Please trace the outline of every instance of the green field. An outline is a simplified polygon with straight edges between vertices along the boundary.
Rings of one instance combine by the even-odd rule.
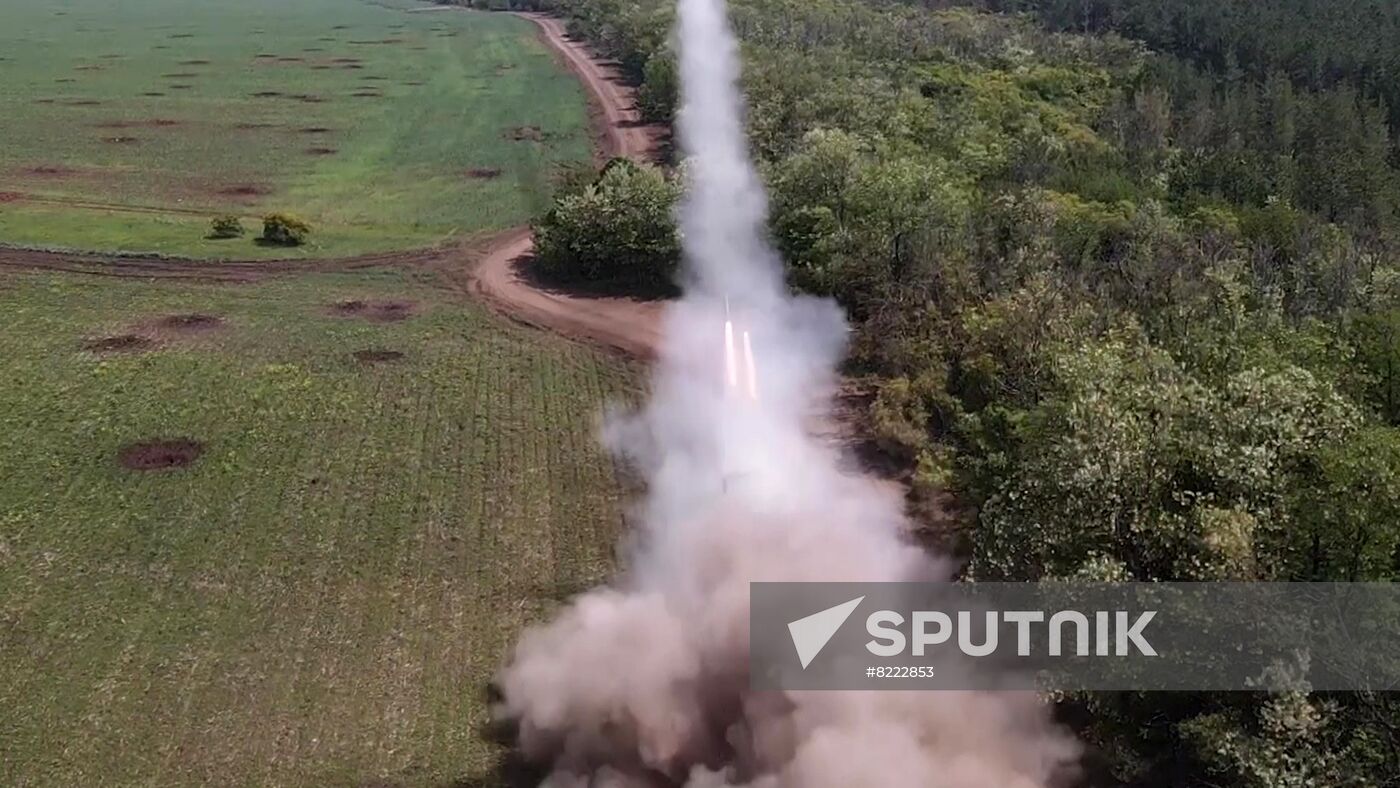
[[[558,600],[607,577],[619,521],[619,488],[593,434],[602,403],[631,391],[633,371],[609,356],[500,322],[421,274],[381,270],[297,276],[239,285],[145,282],[35,273],[0,278],[0,376],[0,705],[0,785],[247,784],[354,785],[377,779],[405,785],[440,785],[458,779],[488,784],[498,750],[481,738],[486,683],[524,623]],[[129,442],[186,436],[204,442],[204,454],[186,468],[138,473],[119,466],[118,451]],[[339,314],[333,305],[347,300],[412,302],[411,318],[387,323]],[[129,331],[158,340],[149,352],[91,353],[80,348],[92,338]],[[201,313],[223,319],[218,328],[186,331],[153,328],[163,315]],[[398,361],[367,366],[351,356],[358,349],[401,350]]]
[[[64,0],[0,4],[0,242],[17,245],[238,258],[339,255],[429,245],[446,239],[521,224],[547,199],[555,168],[590,156],[585,97],[576,80],[557,65],[529,22],[512,16],[459,10],[411,12],[432,6],[407,0]],[[258,216],[271,210],[300,214],[313,224],[312,244],[297,250],[257,246]],[[242,214],[251,234],[241,240],[206,240],[212,215]]]

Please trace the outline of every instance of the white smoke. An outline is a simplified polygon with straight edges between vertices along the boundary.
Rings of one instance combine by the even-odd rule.
[[[688,160],[689,193],[682,214],[686,262],[683,298],[668,311],[665,343],[654,373],[651,400],[640,413],[611,427],[608,439],[644,474],[648,490],[623,577],[574,600],[552,623],[525,633],[500,681],[499,715],[517,723],[523,754],[550,767],[547,786],[752,786],[756,788],[931,786],[1011,788],[1045,786],[1078,753],[1074,742],[1050,725],[1045,708],[1031,694],[927,693],[755,693],[748,691],[748,593],[750,581],[902,581],[946,578],[950,568],[910,544],[900,500],[875,485],[840,471],[835,451],[810,435],[811,420],[825,418],[845,334],[844,320],[833,303],[789,296],[778,257],[765,240],[766,195],[748,157],[742,126],[738,48],[726,21],[723,0],[680,0],[678,21],[683,104],[678,127]],[[752,339],[758,398],[725,382],[724,325],[727,317]]]

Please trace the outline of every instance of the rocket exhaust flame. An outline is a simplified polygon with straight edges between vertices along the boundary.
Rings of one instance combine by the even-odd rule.
[[[951,567],[911,544],[898,497],[841,471],[835,451],[807,433],[810,418],[827,414],[845,334],[843,318],[832,302],[789,296],[778,257],[766,242],[766,194],[748,157],[742,123],[737,44],[729,30],[723,0],[679,0],[678,27],[682,104],[677,130],[690,161],[690,187],[681,215],[685,247],[684,296],[667,310],[665,338],[644,409],[606,425],[608,444],[637,468],[648,484],[620,578],[576,598],[552,622],[525,632],[501,678],[497,716],[515,722],[524,756],[549,765],[549,788],[680,786],[691,788],[849,788],[853,786],[956,786],[960,788],[1043,788],[1078,754],[1074,741],[1052,725],[1040,700],[1029,694],[931,693],[752,693],[748,688],[748,588],[751,581],[901,581],[946,578]],[[716,375],[717,327],[723,323],[724,368]],[[703,481],[728,475],[743,482],[716,489]],[[760,400],[756,361],[761,355],[764,379]],[[731,315],[727,295],[743,299]],[[748,399],[744,408],[733,407],[735,393]]]

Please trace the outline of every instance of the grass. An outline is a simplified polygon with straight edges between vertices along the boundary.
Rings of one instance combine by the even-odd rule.
[[[499,751],[480,737],[486,685],[522,626],[559,600],[606,577],[619,521],[620,491],[594,439],[594,419],[605,401],[631,392],[634,371],[609,356],[500,322],[418,272],[373,270],[269,279],[256,284],[218,285],[35,273],[0,277],[0,377],[0,745],[0,785],[363,785],[380,779],[398,785],[491,785]],[[204,441],[205,453],[188,468],[142,473],[118,466],[118,449],[134,440],[184,436]],[[415,301],[412,319],[379,323],[336,314],[329,306],[347,299]],[[98,356],[80,349],[86,338],[129,331],[160,338],[153,352]],[[203,312],[225,320],[218,330],[182,334],[152,328],[161,315]],[[364,347],[404,351],[398,363],[364,367],[349,355]]]
[[[557,65],[529,22],[510,15],[457,10],[415,14],[412,0],[129,0],[62,0],[51,3],[0,3],[0,197],[0,242],[19,245],[237,258],[331,256],[429,245],[447,239],[521,224],[547,200],[555,167],[590,157],[585,97],[577,80]],[[254,228],[258,215],[276,210],[302,215],[315,227],[311,246],[295,250],[257,246],[250,237],[232,240],[205,239],[213,215],[234,212]],[[469,170],[500,171],[495,178],[469,177]]]

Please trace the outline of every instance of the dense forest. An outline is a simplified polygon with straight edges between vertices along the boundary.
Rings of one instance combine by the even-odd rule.
[[[745,43],[749,133],[772,194],[771,230],[796,288],[837,298],[856,327],[849,372],[877,382],[870,420],[883,447],[911,469],[915,499],[958,501],[957,543],[973,579],[1294,580],[1394,580],[1400,573],[1400,206],[1400,4],[1375,0],[994,0],[916,3],[893,0],[733,0],[734,25]],[[1300,691],[1284,695],[1077,695],[1060,702],[1097,751],[1093,781],[1139,785],[1376,786],[1400,784],[1400,702],[1392,696],[1328,695]],[[538,224],[545,262],[560,268],[586,258],[588,276],[605,275],[608,259],[624,260],[623,276],[654,277],[676,265],[665,172],[615,167],[595,183],[575,184]],[[639,83],[645,113],[664,122],[676,110],[670,0],[560,0],[527,4],[554,8]],[[619,234],[620,214],[638,226]]]

